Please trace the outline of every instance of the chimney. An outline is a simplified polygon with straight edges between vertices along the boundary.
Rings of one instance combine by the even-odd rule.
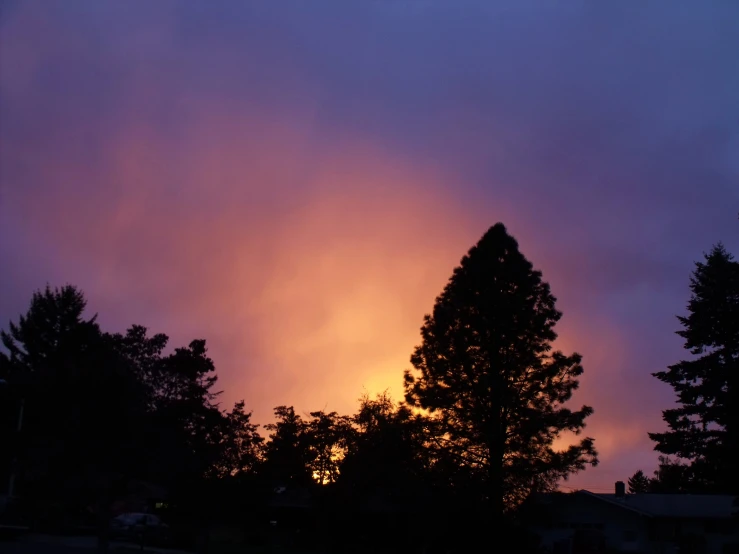
[[[622,481],[617,481],[615,484],[615,495],[620,498],[625,497],[625,483]]]

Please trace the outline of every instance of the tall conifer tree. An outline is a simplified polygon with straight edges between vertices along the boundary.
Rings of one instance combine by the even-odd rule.
[[[406,400],[411,404],[429,411],[443,430],[437,441],[441,455],[456,459],[455,466],[462,469],[467,485],[477,482],[481,500],[497,515],[519,502],[530,492],[552,489],[561,478],[597,462],[593,438],[585,438],[562,450],[555,448],[554,441],[564,432],[580,433],[593,410],[587,405],[576,411],[566,407],[582,373],[581,356],[551,350],[557,336],[553,328],[561,316],[549,286],[519,250],[516,241],[499,222],[489,230],[461,261],[435,304],[432,314],[426,316],[422,331],[422,342],[411,357],[414,369],[405,374]]]

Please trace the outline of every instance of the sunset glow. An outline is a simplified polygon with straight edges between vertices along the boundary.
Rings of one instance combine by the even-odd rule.
[[[618,54],[581,45],[602,22],[597,12],[565,17],[541,33],[542,15],[512,9],[510,29],[497,20],[475,23],[488,10],[480,5],[467,17],[443,10],[383,10],[373,3],[354,14],[335,5],[335,20],[319,14],[229,3],[201,15],[193,5],[162,1],[110,5],[20,2],[2,16],[0,59],[0,280],[4,286],[0,312],[5,321],[24,310],[34,288],[70,282],[82,288],[105,328],[122,331],[133,322],[170,335],[174,346],[205,337],[218,371],[224,406],[244,397],[257,422],[269,422],[274,405],[293,405],[300,413],[322,409],[351,414],[361,393],[388,390],[401,400],[402,380],[422,322],[460,259],[490,225],[502,220],[550,284],[563,312],[558,348],[583,353],[585,372],[573,402],[596,408],[585,433],[595,437],[603,464],[576,477],[571,484],[602,489],[642,468],[651,473],[656,459],[646,432],[661,428],[660,414],[673,396],[650,375],[682,356],[674,315],[684,308],[691,262],[718,239],[736,243],[736,190],[729,158],[736,140],[735,116],[737,87],[722,86],[724,70],[706,62],[729,50],[711,37],[712,26],[672,13],[664,24],[676,38],[686,28],[695,29],[695,67],[680,65],[668,48],[651,54],[675,70],[668,87],[651,72],[654,60],[630,43]],[[696,89],[706,86],[716,99],[699,114],[690,111]],[[623,91],[640,90],[633,98],[612,93],[613,72],[624,75]],[[436,36],[442,27],[460,51],[442,53]],[[706,187],[699,214],[694,213],[696,186]],[[594,83],[580,87],[582,72]],[[371,38],[383,28],[382,45]]]

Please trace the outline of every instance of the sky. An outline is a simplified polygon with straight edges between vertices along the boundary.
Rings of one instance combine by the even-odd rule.
[[[423,319],[462,256],[494,222],[502,221],[551,286],[562,312],[557,347],[583,354],[585,371],[573,402],[595,407],[585,433],[595,438],[602,464],[573,477],[567,485],[605,492],[640,468],[651,473],[657,460],[646,432],[664,428],[659,415],[674,402],[671,389],[650,375],[683,357],[676,316],[685,310],[692,263],[719,240],[739,256],[739,3],[730,0],[625,2],[366,0],[355,1],[7,0],[0,7],[0,326],[25,311],[34,289],[71,283],[81,288],[105,330],[122,331],[135,322],[169,335],[176,346],[204,337],[217,368],[225,406],[243,397],[259,422],[269,422],[273,406],[287,403],[302,412],[323,409],[352,412],[360,395],[387,389],[400,400],[403,377]]]

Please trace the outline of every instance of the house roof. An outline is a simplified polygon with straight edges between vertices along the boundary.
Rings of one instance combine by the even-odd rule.
[[[631,494],[619,497],[614,494],[598,494],[580,490],[579,494],[585,494],[601,500],[651,517],[728,519],[739,512],[739,505],[735,505],[736,497],[728,495],[657,494]]]

